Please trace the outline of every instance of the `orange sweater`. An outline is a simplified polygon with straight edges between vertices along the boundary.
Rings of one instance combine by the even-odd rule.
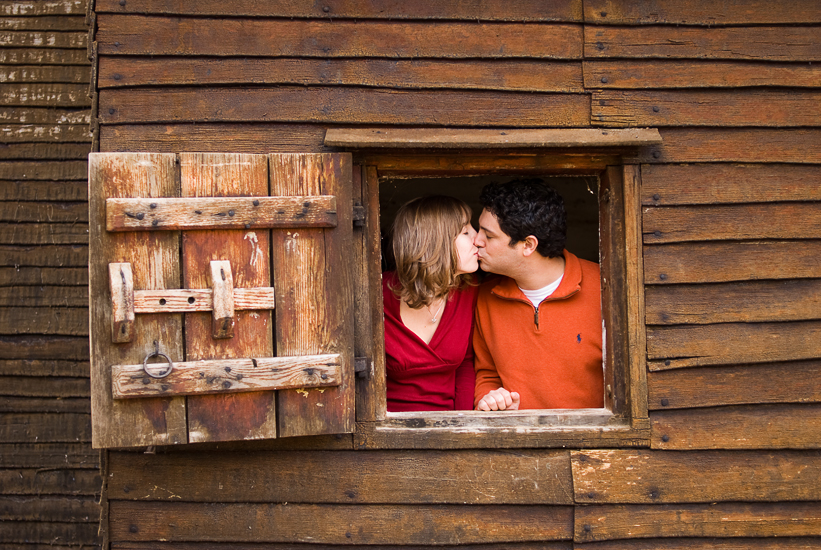
[[[513,279],[502,277],[486,281],[479,289],[474,338],[475,366],[476,372],[475,403],[490,391],[500,387],[520,393],[520,409],[555,409],[598,408],[603,406],[602,326],[599,265],[579,258],[565,250],[566,265],[562,281],[556,291],[535,308],[520,290]]]

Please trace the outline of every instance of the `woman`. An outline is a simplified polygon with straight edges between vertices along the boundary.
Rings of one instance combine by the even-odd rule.
[[[400,208],[393,225],[393,250],[396,261],[396,271],[383,274],[383,298],[384,308],[388,411],[473,410],[474,373],[472,342],[473,312],[477,288],[471,274],[478,269],[478,250],[473,243],[476,232],[470,223],[471,211],[467,204],[455,198],[442,196],[416,198]]]

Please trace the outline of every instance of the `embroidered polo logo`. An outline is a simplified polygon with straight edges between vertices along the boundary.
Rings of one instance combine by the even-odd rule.
[[[582,334],[578,334],[577,337],[577,343],[581,343],[582,340],[581,335]]]

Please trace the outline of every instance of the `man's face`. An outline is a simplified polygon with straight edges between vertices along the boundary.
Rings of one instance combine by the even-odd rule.
[[[512,246],[509,245],[511,238],[500,229],[496,216],[484,209],[479,219],[479,230],[473,243],[478,247],[480,267],[486,272],[495,273],[512,277],[516,272],[523,258],[521,250],[523,243],[516,243]]]

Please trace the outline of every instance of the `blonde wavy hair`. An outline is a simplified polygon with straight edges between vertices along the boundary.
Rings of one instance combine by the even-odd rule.
[[[400,287],[390,289],[413,309],[429,305],[436,299],[447,294],[450,290],[464,287],[473,279],[471,274],[457,274],[458,264],[458,254],[454,242],[465,225],[470,223],[472,212],[470,207],[461,200],[447,196],[428,196],[411,200],[399,209],[392,227],[392,247],[396,262],[396,273]]]

